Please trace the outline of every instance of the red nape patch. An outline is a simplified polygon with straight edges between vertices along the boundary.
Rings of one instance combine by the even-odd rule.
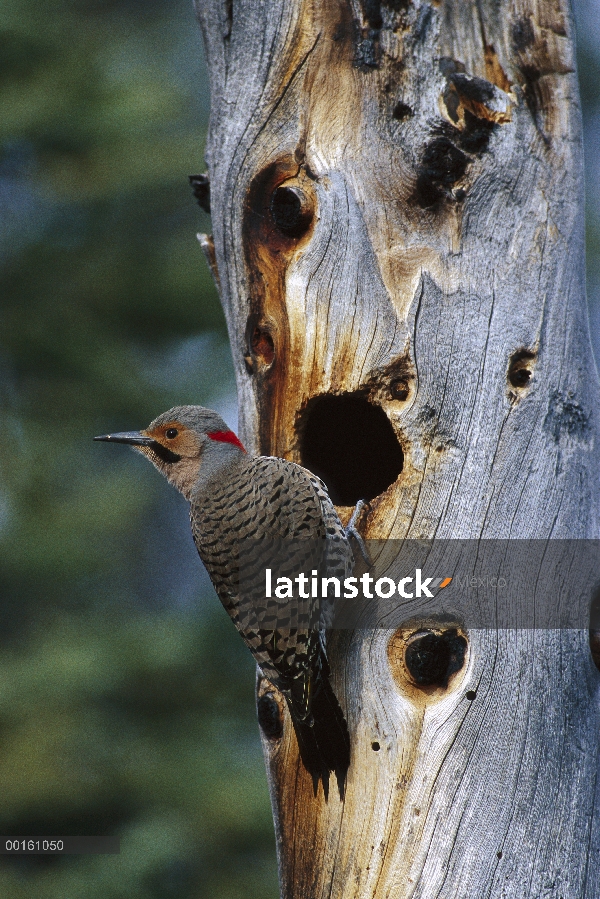
[[[245,448],[239,439],[233,431],[229,430],[225,431],[207,432],[207,436],[214,441],[228,443],[232,444],[238,447],[243,451],[246,452]]]

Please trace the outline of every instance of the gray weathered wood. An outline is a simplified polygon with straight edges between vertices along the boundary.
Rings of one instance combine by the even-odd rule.
[[[204,244],[218,277],[236,367],[243,438],[255,450],[301,461],[297,416],[313,396],[367,389],[391,421],[406,456],[398,481],[374,501],[362,530],[371,538],[598,538],[598,384],[589,342],[584,283],[582,149],[572,23],[566,0],[440,0],[389,0],[199,0],[212,95],[208,156],[214,244]],[[263,740],[275,818],[282,894],[287,899],[382,899],[386,898],[595,899],[600,895],[600,818],[597,781],[600,742],[599,675],[590,658],[587,630],[470,630],[467,666],[445,688],[427,692],[414,688],[402,662],[404,643],[416,626],[394,633],[380,628],[333,634],[330,644],[335,690],[348,714],[353,757],[345,796],[314,794],[287,719],[282,741]],[[282,239],[269,221],[270,196],[281,183],[301,189],[314,216],[306,233],[297,240]],[[532,380],[520,388],[507,381],[511,360],[521,351]],[[410,394],[402,401],[390,395],[389,378],[400,370],[407,378]]]

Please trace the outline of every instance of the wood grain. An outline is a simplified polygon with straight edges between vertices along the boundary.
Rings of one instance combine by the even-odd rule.
[[[237,375],[242,440],[253,449],[301,462],[302,417],[310,401],[323,394],[359,393],[383,409],[404,452],[404,471],[371,505],[363,530],[369,538],[576,539],[598,537],[598,382],[589,342],[584,280],[581,123],[570,12],[566,0],[459,0],[378,2],[353,0],[202,0],[198,7],[207,53],[212,99],[208,148],[214,255]],[[412,682],[402,655],[420,624],[408,622],[396,633],[379,627],[332,634],[329,645],[335,691],[348,715],[353,755],[345,797],[314,791],[301,762],[286,712],[282,737],[263,740],[274,813],[282,895],[286,899],[540,899],[596,899],[600,894],[600,819],[597,782],[600,743],[599,674],[591,659],[587,630],[470,630],[465,665],[442,689],[423,691]],[[272,195],[282,185],[301,192],[311,222],[299,238],[280,233],[273,218]],[[513,373],[525,365],[531,374],[523,385]],[[404,378],[407,389],[392,391],[393,379]]]

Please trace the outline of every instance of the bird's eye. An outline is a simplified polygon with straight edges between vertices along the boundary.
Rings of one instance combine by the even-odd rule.
[[[166,430],[165,435],[167,439],[174,439],[178,434],[178,430],[175,428],[170,428]]]

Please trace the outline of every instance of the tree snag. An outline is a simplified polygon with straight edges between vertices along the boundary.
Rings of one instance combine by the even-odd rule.
[[[589,341],[584,281],[582,149],[572,21],[566,0],[476,0],[288,0],[202,0],[198,10],[205,39],[212,97],[207,157],[214,240],[202,238],[225,308],[237,376],[242,438],[251,449],[304,463],[322,476],[346,521],[357,499],[369,500],[360,528],[368,539],[571,540],[598,537],[598,384]],[[409,897],[597,899],[600,894],[600,839],[597,775],[600,747],[599,674],[592,662],[586,628],[475,627],[414,616],[406,604],[406,617],[392,630],[373,620],[353,631],[333,631],[328,644],[334,689],[348,717],[353,752],[345,794],[317,792],[302,765],[285,705],[269,683],[259,681],[258,704],[275,823],[282,896],[286,899],[403,899]]]

